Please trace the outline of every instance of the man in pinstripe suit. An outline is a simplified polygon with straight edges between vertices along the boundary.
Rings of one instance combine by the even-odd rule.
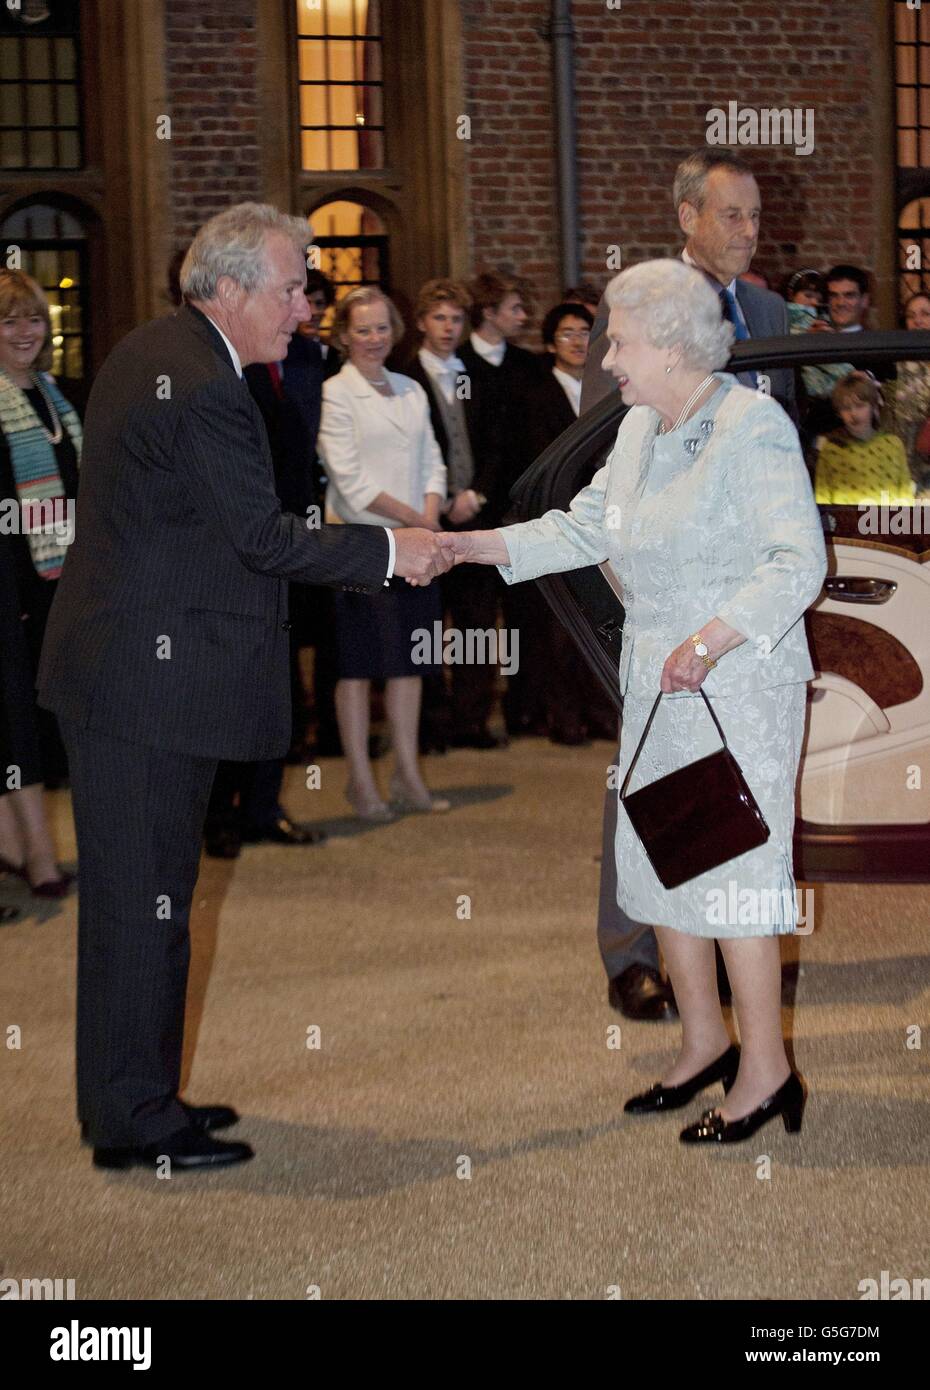
[[[178,1097],[189,952],[188,924],[206,806],[218,759],[262,760],[285,753],[290,736],[287,580],[374,592],[394,573],[423,584],[449,567],[439,541],[429,531],[350,526],[309,529],[306,520],[280,511],[265,427],[241,374],[245,364],[284,358],[290,334],[311,315],[304,293],[309,226],[266,205],[241,204],[213,218],[197,234],[180,273],[186,303],[178,312],[135,329],[111,353],[96,379],[88,404],[77,528],[49,620],[39,675],[40,701],[58,717],[69,754],[80,867],[77,1029],[77,1113],[97,1167],[158,1166],[193,1168],[244,1161],[253,1155],[248,1144],[219,1142],[211,1133],[239,1119],[229,1106],[192,1107]]]

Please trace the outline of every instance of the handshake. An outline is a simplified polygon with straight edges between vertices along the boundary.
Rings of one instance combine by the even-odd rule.
[[[503,538],[498,531],[451,532],[433,531],[422,528],[399,528],[394,531],[396,553],[394,573],[414,586],[424,586],[456,565],[462,563],[509,564],[509,555]]]

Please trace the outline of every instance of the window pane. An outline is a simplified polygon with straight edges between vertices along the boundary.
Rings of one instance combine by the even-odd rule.
[[[303,86],[300,90],[300,101],[301,123],[306,126],[315,126],[331,124],[327,118],[326,95],[328,89],[324,86]]]
[[[29,166],[35,168],[46,168],[53,167],[54,163],[53,138],[51,132],[45,131],[30,131],[28,136],[29,146]]]
[[[347,126],[354,127],[356,123],[356,118],[360,111],[359,103],[361,94],[358,88],[344,86],[330,86],[330,98],[331,124],[338,126]]]
[[[342,169],[347,170],[358,168],[358,140],[356,132],[333,131],[331,136],[332,142],[332,168],[338,170]]]
[[[58,110],[58,120],[60,124],[68,126],[78,126],[77,90],[74,86],[61,84],[56,87]]]
[[[917,115],[916,92],[912,89],[899,89],[897,96],[897,117],[899,125],[909,127],[916,125]]]
[[[334,81],[349,81],[355,79],[354,51],[355,45],[350,42],[334,41],[327,44],[327,48],[329,67],[329,80]]]
[[[9,125],[18,125],[22,124],[21,90],[19,86],[1,85],[0,90],[0,124]]]
[[[359,52],[359,59],[358,76],[360,80],[378,81],[382,80],[382,66],[381,62],[382,52],[380,43],[366,43],[357,45]]]
[[[0,38],[0,77],[14,79],[20,77],[20,48],[19,41],[14,37]]]
[[[75,66],[75,45],[73,40],[66,38],[55,39],[56,61],[56,72],[59,79],[74,80],[76,75]]]
[[[382,168],[384,164],[384,135],[379,131],[366,131],[359,132],[359,168],[367,169]]]
[[[301,81],[314,80],[323,81],[326,77],[325,68],[325,53],[324,44],[304,41],[299,46],[299,55],[300,77]]]
[[[327,20],[327,26],[329,34],[352,34],[354,29],[353,0],[326,0]]]
[[[0,160],[4,168],[19,168],[24,166],[24,142],[22,133],[18,131],[5,131],[0,134]]]
[[[35,79],[49,79],[52,75],[50,64],[51,56],[48,40],[39,36],[33,36],[28,39],[25,46],[26,52],[26,76]]]
[[[898,47],[896,54],[896,77],[899,82],[913,84],[916,80],[916,51],[912,46]],[[926,52],[922,51],[922,58]]]
[[[26,103],[27,123],[31,125],[48,125],[52,123],[52,113],[51,90],[49,86],[27,85],[25,89],[26,95]]]
[[[312,132],[304,131],[301,136],[302,168],[306,170],[326,170],[330,167],[327,150],[327,135],[323,132]]]
[[[320,34],[324,33],[323,18],[322,0],[296,0],[297,8],[298,34]]]
[[[62,131],[58,138],[60,163],[61,168],[79,168],[81,163],[79,138],[77,131]]]

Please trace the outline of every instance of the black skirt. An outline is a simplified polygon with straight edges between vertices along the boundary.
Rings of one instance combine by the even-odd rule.
[[[335,624],[339,678],[380,680],[433,674],[441,663],[441,634],[442,608],[439,586],[435,580],[427,587],[411,586],[403,578],[395,577],[378,594],[368,595],[334,591]]]

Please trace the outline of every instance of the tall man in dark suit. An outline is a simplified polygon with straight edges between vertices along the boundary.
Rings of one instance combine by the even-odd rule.
[[[686,239],[681,258],[700,269],[721,297],[721,313],[734,324],[736,340],[788,335],[787,306],[778,295],[738,278],[750,267],[758,242],[762,200],[750,163],[724,149],[704,149],[686,158],[676,169],[673,194],[680,228]],[[609,1002],[627,1016],[643,1021],[674,1018],[674,997],[660,977],[657,942],[652,925],[633,922],[618,908],[614,849],[618,793],[607,791],[605,799],[598,926],[598,942],[609,980]],[[584,412],[615,389],[614,383],[601,366],[609,345],[606,335],[608,309],[602,297],[592,331],[584,377],[581,407]],[[780,368],[769,373],[769,389],[791,415],[795,416],[794,373]],[[766,382],[754,383],[765,390]]]
[[[189,948],[188,923],[206,805],[218,759],[268,759],[286,750],[290,732],[286,580],[376,592],[392,572],[423,583],[449,567],[434,533],[351,526],[307,528],[306,519],[282,512],[274,488],[267,433],[241,373],[245,364],[281,360],[292,332],[309,313],[304,291],[309,226],[266,205],[246,203],[216,216],[198,232],[181,269],[184,308],[133,331],[112,351],[95,381],[87,408],[82,485],[74,537],[51,612],[39,675],[40,700],[58,715],[69,754],[80,865],[77,1050],[78,1115],[98,1166],[161,1165],[190,1169],[251,1158],[249,1145],[218,1142],[209,1132],[239,1118],[229,1107],[191,1107],[178,1097]]]

